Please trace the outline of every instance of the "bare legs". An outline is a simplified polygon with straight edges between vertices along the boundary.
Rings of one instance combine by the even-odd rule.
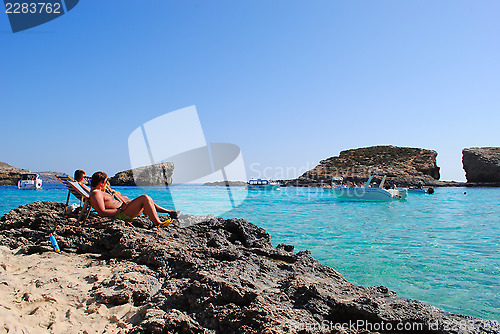
[[[162,224],[159,218],[156,207],[158,207],[148,195],[141,195],[128,203],[124,209],[123,212],[129,216],[129,217],[134,218],[143,213],[147,216],[152,220],[154,224],[158,226]],[[166,210],[166,209],[160,207],[161,209]]]
[[[164,208],[154,203],[153,203],[155,207],[157,212],[164,213],[168,213],[171,217],[175,219],[178,215],[180,212],[181,211],[169,210]]]

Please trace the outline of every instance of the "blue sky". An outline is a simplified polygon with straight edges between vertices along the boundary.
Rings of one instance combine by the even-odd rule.
[[[38,171],[49,170],[69,172],[82,167],[89,174],[99,169],[111,174],[130,168],[127,140],[132,131],[142,124],[168,112],[195,104],[207,142],[227,142],[240,146],[249,178],[266,170],[268,176],[295,177],[294,173],[312,168],[321,160],[337,154],[342,150],[373,145],[392,145],[429,148],[437,151],[442,180],[465,180],[461,162],[461,149],[475,146],[500,146],[500,1],[281,1],[183,1],[137,0],[92,1],[84,0],[66,15],[38,27],[12,34],[6,13],[0,14],[0,109],[1,115],[0,160],[15,166]]]

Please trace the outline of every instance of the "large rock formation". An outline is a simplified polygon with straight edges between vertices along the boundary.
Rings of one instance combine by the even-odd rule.
[[[439,168],[436,164],[437,151],[416,148],[412,148],[391,146],[375,146],[372,147],[353,149],[340,152],[339,156],[335,156],[321,161],[319,165],[304,174],[295,180],[284,181],[285,185],[291,185],[308,186],[306,185],[318,186],[326,184],[330,184],[332,177],[337,176],[353,182],[365,182],[370,175],[377,175],[374,179],[375,182],[380,181],[383,175],[387,176],[386,184],[397,184],[398,186],[435,185],[439,183],[437,181],[440,177]]]
[[[17,185],[17,183],[21,176],[21,174],[30,172],[29,170],[17,168],[10,165],[4,162],[0,162],[0,185]]]
[[[463,167],[466,173],[466,178],[468,183],[493,183],[500,184],[500,147],[485,147],[481,148],[466,148],[462,150],[463,158],[462,156]]]
[[[170,161],[165,163],[161,163],[148,166],[140,167],[130,170],[123,171],[118,173],[109,179],[111,185],[116,186],[146,186],[167,185],[172,183],[172,176],[174,168],[174,164]]]
[[[48,235],[54,231],[63,253],[96,254],[107,264],[112,264],[114,276],[110,279],[100,280],[98,276],[85,278],[94,283],[93,289],[81,298],[81,305],[90,313],[103,306],[132,305],[134,310],[113,319],[131,333],[372,333],[362,328],[370,326],[378,332],[450,333],[500,333],[500,325],[496,322],[448,313],[418,301],[400,298],[386,287],[361,287],[348,282],[341,274],[313,259],[307,251],[293,252],[293,246],[279,245],[274,248],[266,231],[246,221],[237,219],[207,218],[194,225],[184,228],[175,223],[166,228],[151,228],[151,222],[145,218],[139,218],[130,223],[99,218],[93,215],[84,223],[78,223],[75,216],[65,217],[63,203],[38,202],[12,210],[0,219],[0,245],[18,249],[18,253],[32,254],[51,251]],[[402,328],[411,329],[407,331],[397,330]]]

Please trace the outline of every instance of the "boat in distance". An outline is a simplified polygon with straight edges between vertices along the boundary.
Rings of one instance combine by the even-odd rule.
[[[42,180],[37,173],[26,173],[21,175],[21,177],[18,181],[18,189],[27,190],[36,190],[41,188],[42,184]]]
[[[325,188],[332,192],[339,200],[360,201],[381,201],[402,200],[406,199],[409,190],[405,188],[401,189],[384,189],[384,186],[386,175],[378,187],[370,187],[370,183],[374,177],[370,175],[370,177],[363,187],[350,187],[343,184],[342,183],[336,184],[335,181],[342,181],[342,178],[335,178],[332,182],[332,186]]]
[[[262,179],[252,179],[247,182],[247,188],[249,189],[253,189],[274,190],[279,190],[281,185],[277,182],[272,180]]]

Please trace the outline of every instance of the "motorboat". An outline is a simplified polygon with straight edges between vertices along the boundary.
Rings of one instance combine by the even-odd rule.
[[[369,187],[373,177],[371,175],[363,187],[349,187],[342,184],[335,184],[332,180],[332,186],[330,189],[339,200],[378,201],[386,201],[406,199],[409,190],[405,188],[401,189],[384,189],[384,184],[387,176],[383,177],[382,181],[378,187]]]
[[[18,189],[27,190],[36,190],[41,188],[42,184],[42,180],[38,174],[34,173],[24,173],[18,181]]]
[[[277,182],[273,180],[261,179],[252,179],[247,182],[247,188],[250,189],[254,189],[275,190],[279,190],[281,185]]]

